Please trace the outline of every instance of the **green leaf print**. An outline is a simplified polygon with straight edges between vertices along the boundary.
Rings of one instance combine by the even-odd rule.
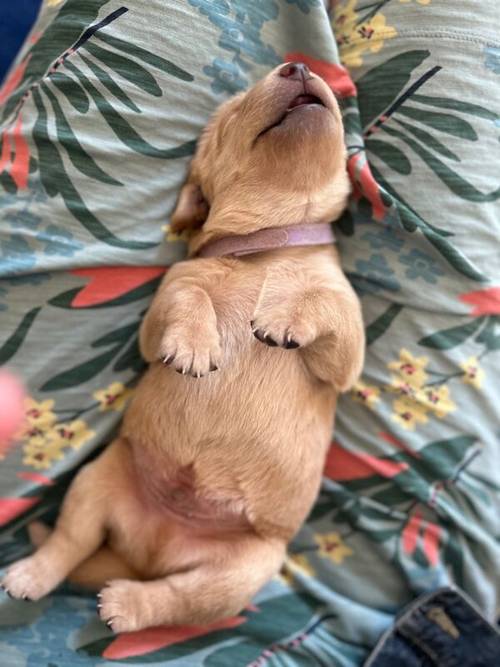
[[[399,125],[410,133],[423,144],[429,148],[440,154],[444,157],[452,160],[456,162],[460,162],[460,158],[443,144],[428,132],[411,124],[396,118],[392,119]]]
[[[241,615],[247,618],[245,623],[227,630],[220,630],[181,642],[175,643],[151,653],[128,657],[122,662],[128,664],[166,664],[175,660],[207,667],[224,666],[232,667],[236,664],[248,664],[257,659],[264,649],[278,641],[304,629],[316,612],[317,602],[310,594],[293,592],[267,599],[259,603],[259,610],[255,612],[244,611]],[[107,637],[82,646],[77,650],[80,654],[101,658],[104,650],[115,638]],[[202,663],[190,657],[194,654],[218,645],[218,650],[207,655]],[[238,663],[234,663],[234,653],[231,649],[236,644],[238,648]]]
[[[100,31],[114,21],[123,20],[129,9],[120,6],[95,24],[99,12],[110,0],[66,0],[52,22],[26,53],[22,80],[4,107],[2,118],[11,127],[26,102],[34,102],[37,114],[33,128],[33,137],[38,156],[30,165],[38,165],[41,182],[50,198],[60,194],[69,212],[93,236],[107,245],[134,250],[153,248],[158,244],[141,241],[123,240],[114,235],[87,207],[72,180],[71,174],[66,168],[60,150],[66,151],[74,168],[93,180],[115,188],[123,184],[103,170],[89,153],[84,150],[75,130],[71,125],[72,116],[64,109],[67,101],[71,112],[87,113],[92,99],[99,113],[121,143],[131,150],[146,156],[161,159],[176,159],[193,155],[197,141],[192,140],[170,148],[158,148],[148,143],[113,105],[117,101],[136,113],[140,113],[141,109],[120,86],[121,81],[136,87],[139,93],[156,98],[162,96],[162,90],[150,69],[153,68],[184,81],[193,81],[192,75],[173,63],[142,48],[109,35],[102,35],[103,46],[96,43]],[[80,57],[104,88],[104,94],[92,82],[75,64]],[[14,193],[17,187],[5,171],[0,178],[0,182],[6,191]],[[51,110],[54,114],[58,142],[50,138],[48,128],[52,126]],[[55,89],[65,98],[54,96]],[[83,57],[84,50],[91,58]]]
[[[113,367],[113,371],[117,372],[121,372],[128,369],[131,369],[136,372],[144,370],[146,366],[146,364],[140,353],[138,336],[135,336],[128,347],[116,361]]]
[[[333,501],[321,502],[317,501],[313,507],[309,515],[307,520],[312,522],[322,518],[328,514],[329,514],[335,509],[336,505]]]
[[[446,350],[451,349],[461,344],[477,332],[485,320],[484,316],[470,321],[465,324],[442,330],[434,333],[423,338],[418,341],[419,345],[433,349]]]
[[[464,576],[464,567],[463,556],[464,550],[460,542],[460,533],[455,529],[448,527],[448,537],[442,555],[444,562],[450,565],[453,573],[453,577],[459,586],[463,586]]]
[[[363,126],[369,125],[388,108],[409,81],[413,72],[431,53],[427,50],[415,50],[400,54],[371,69],[356,81],[356,85],[358,92],[358,102]]]
[[[140,109],[131,99],[114,81],[109,74],[92,60],[87,58],[82,54],[80,54],[80,58],[86,65],[98,78],[102,85],[106,87],[110,93],[131,110],[137,113],[140,113]]]
[[[143,67],[129,58],[103,48],[88,40],[82,48],[97,59],[105,63],[109,68],[113,70],[119,75],[148,94],[157,97],[161,96],[162,92],[154,77]]]
[[[56,146],[51,140],[48,134],[47,121],[47,113],[39,91],[35,89],[32,94],[38,113],[38,117],[35,123],[34,138],[38,153],[42,183],[48,195],[53,197],[60,193],[70,213],[95,237],[109,245],[130,249],[145,249],[153,247],[157,244],[139,241],[128,241],[122,240],[112,234],[88,209],[72,183],[66,172],[63,161]]]
[[[123,345],[119,344],[106,352],[57,375],[48,380],[40,389],[41,392],[55,391],[77,386],[86,382],[103,370],[117,354]]]
[[[384,124],[381,129],[392,136],[399,138],[412,149],[453,193],[468,201],[480,203],[492,202],[500,197],[500,188],[488,193],[483,193],[478,190],[470,183],[464,179],[446,165],[429,151],[404,133],[397,130]]]
[[[21,101],[24,94],[35,84],[46,76],[52,66],[62,54],[67,52],[76,45],[85,30],[97,17],[101,8],[109,2],[109,0],[87,0],[83,2],[79,0],[66,0],[54,19],[46,28],[40,37],[27,52],[25,59],[29,59],[21,84],[10,97],[3,110],[2,120],[9,118],[15,111]]]
[[[445,260],[459,273],[477,282],[483,282],[487,280],[486,276],[479,271],[467,258],[446,239],[454,234],[438,228],[430,224],[417,214],[386,180],[375,166],[371,165],[371,171],[378,182],[392,197],[398,214],[401,225],[406,231],[413,232],[418,229],[425,237],[440,253]]]
[[[475,340],[479,343],[484,344],[487,350],[492,351],[500,350],[500,316],[492,316],[487,318],[486,324]]]
[[[194,140],[173,148],[167,149],[160,149],[154,146],[141,137],[128,121],[121,115],[95,86],[91,82],[81,70],[71,62],[66,62],[66,66],[77,78],[93,99],[98,109],[108,125],[118,139],[130,149],[145,156],[163,159],[170,159],[192,154],[196,143]]]
[[[8,362],[13,357],[24,341],[36,317],[42,308],[36,307],[26,313],[16,329],[0,348],[0,366]]]
[[[449,98],[429,96],[418,94],[413,94],[412,100],[419,103],[460,112],[495,122],[500,117],[498,114],[478,105]]]
[[[457,249],[443,237],[443,234],[438,233],[429,227],[423,227],[422,232],[426,238],[440,253],[454,269],[472,280],[479,282],[487,282],[488,278],[483,274]]]
[[[57,136],[60,144],[66,151],[72,163],[80,172],[89,177],[104,183],[120,186],[124,185],[123,184],[103,171],[91,156],[85,150],[81,145],[71,128],[67,120],[57,99],[46,84],[41,84],[40,89],[49,99],[55,112]]]
[[[419,459],[412,459],[412,468],[417,471],[421,471],[427,478],[429,482],[442,481],[452,479],[463,462],[470,454],[471,448],[475,446],[477,439],[475,436],[467,435],[462,435],[429,443],[419,451]],[[404,454],[396,457],[397,459],[408,458],[408,454]]]
[[[125,343],[137,332],[140,322],[137,321],[130,324],[117,328],[92,342],[90,347],[100,347],[109,345],[113,343]]]
[[[370,496],[371,500],[385,505],[391,507],[407,504],[412,500],[412,495],[401,488],[387,483],[385,487],[382,488],[374,494]]]
[[[50,78],[50,82],[59,89],[73,107],[80,113],[86,113],[89,109],[89,99],[83,88],[70,77],[60,71],[56,71]]]
[[[395,146],[384,141],[368,138],[365,143],[367,150],[374,153],[376,155],[392,169],[398,173],[405,175],[411,174],[411,164],[403,152]]]
[[[448,114],[428,111],[404,105],[398,108],[397,113],[405,116],[413,120],[416,120],[438,131],[471,141],[477,141],[478,136],[473,127],[467,122],[455,116]]]
[[[146,50],[136,45],[113,36],[109,35],[104,32],[100,31],[94,36],[98,39],[115,48],[124,52],[130,56],[134,57],[147,63],[163,72],[190,83],[194,78],[190,73],[171,62],[163,58],[152,52]]]
[[[366,343],[368,346],[372,344],[386,332],[403,308],[403,306],[398,304],[391,304],[379,317],[366,327]]]
[[[7,171],[3,171],[0,175],[0,184],[3,188],[8,194],[17,194],[17,187],[10,175]]]

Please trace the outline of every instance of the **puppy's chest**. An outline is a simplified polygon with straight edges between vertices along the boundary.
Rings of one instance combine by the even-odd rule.
[[[217,314],[218,328],[225,343],[231,345],[246,345],[253,341],[250,324],[259,296],[263,282],[264,276],[256,272],[243,281],[238,275],[233,280],[229,279],[218,288],[211,297]]]

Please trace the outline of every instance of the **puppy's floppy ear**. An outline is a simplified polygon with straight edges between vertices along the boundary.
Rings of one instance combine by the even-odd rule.
[[[171,231],[175,233],[179,233],[185,230],[200,228],[208,217],[209,208],[208,204],[204,197],[199,185],[193,182],[188,182],[182,187],[176,207],[171,217],[170,224]]]

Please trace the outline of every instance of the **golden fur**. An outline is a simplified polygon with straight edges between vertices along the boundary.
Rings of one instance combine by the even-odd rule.
[[[98,587],[110,579],[98,596],[100,615],[116,633],[154,625],[203,623],[238,613],[281,566],[287,544],[303,522],[317,494],[332,426],[337,393],[349,389],[362,367],[364,341],[359,302],[340,269],[335,247],[319,246],[278,249],[238,258],[191,258],[168,270],[139,331],[141,350],[149,366],[126,413],[120,435],[97,459],[83,468],[72,483],[53,533],[39,524],[32,525],[32,540],[40,546],[34,555],[11,566],[2,583],[15,598],[39,599],[67,577]],[[189,256],[208,241],[223,236],[306,222],[327,222],[340,216],[348,194],[341,115],[332,92],[318,76],[299,79],[281,76],[279,67],[251,89],[222,104],[204,132],[172,220],[174,229],[195,229]],[[292,100],[305,92],[323,103],[298,106],[287,112]],[[256,338],[254,333],[278,344],[271,348]],[[300,347],[284,349],[289,340]]]

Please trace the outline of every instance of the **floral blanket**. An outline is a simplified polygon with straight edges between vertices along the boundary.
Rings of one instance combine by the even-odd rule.
[[[320,0],[48,0],[0,93],[0,361],[22,376],[30,394],[26,406],[28,427],[0,457],[0,558],[2,567],[30,551],[24,527],[35,516],[53,520],[66,487],[77,467],[109,441],[144,365],[137,348],[137,328],[164,271],[186,251],[183,240],[169,233],[168,220],[197,138],[210,113],[229,95],[247,87],[280,62],[301,59],[325,79],[342,102],[353,191],[349,209],[337,225],[343,265],[362,300],[368,344],[366,367],[359,385],[341,400],[321,493],[309,520],[292,545],[284,570],[239,616],[209,627],[162,627],[116,637],[96,618],[94,598],[67,586],[37,604],[0,599],[0,651],[2,667],[69,667],[120,664],[220,667],[253,666],[360,665],[400,608],[420,594],[452,581],[467,592],[493,621],[498,614],[500,571],[500,424],[498,405],[500,362],[500,186],[496,166],[500,158],[500,44],[497,32],[497,2],[460,0],[336,0],[328,11]]]

